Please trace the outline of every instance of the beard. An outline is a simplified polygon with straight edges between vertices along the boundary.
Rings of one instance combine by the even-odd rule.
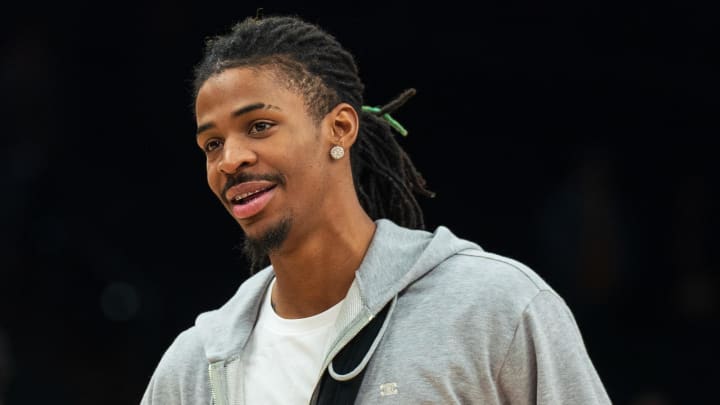
[[[268,256],[279,249],[288,236],[292,223],[292,217],[285,217],[278,223],[274,225],[268,230],[257,237],[250,237],[246,235],[242,248],[243,253],[248,260],[250,265],[250,273],[252,274],[268,266],[270,263]]]

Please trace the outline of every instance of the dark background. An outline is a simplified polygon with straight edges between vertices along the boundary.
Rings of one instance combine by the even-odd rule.
[[[150,3],[20,3],[2,10],[0,45],[1,134],[0,173],[0,402],[7,404],[137,404],[161,353],[180,331],[190,326],[199,312],[220,306],[249,274],[236,246],[241,231],[205,185],[204,157],[195,144],[189,82],[206,36],[225,32],[233,22],[264,8],[265,13],[298,13],[330,30],[355,54],[366,85],[366,104],[382,104],[410,86],[419,91],[395,116],[411,133],[400,140],[439,197],[421,201],[429,228],[444,225],[490,250],[527,263],[560,292],[574,311],[589,352],[614,403],[631,405],[706,404],[717,398],[719,325],[717,229],[718,178],[716,137],[718,132],[718,22],[708,2],[514,2],[498,1],[472,5],[358,2],[296,5],[262,2],[177,4],[167,1]]]

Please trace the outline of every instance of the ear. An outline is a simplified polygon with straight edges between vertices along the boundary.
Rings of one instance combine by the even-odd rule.
[[[357,112],[349,103],[340,103],[330,112],[326,115],[325,120],[329,127],[330,143],[334,145],[339,145],[346,149],[350,148],[352,144],[356,141],[359,129],[359,117]]]

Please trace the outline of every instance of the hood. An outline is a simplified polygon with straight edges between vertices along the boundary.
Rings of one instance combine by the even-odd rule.
[[[377,228],[366,255],[356,273],[355,283],[357,284],[362,304],[370,313],[376,314],[402,290],[456,253],[466,249],[481,249],[477,244],[457,237],[450,230],[443,226],[437,227],[433,232],[404,228],[386,219],[380,219],[376,221]],[[198,316],[195,324],[203,343],[208,360],[212,363],[221,360],[229,360],[239,355],[250,335],[258,314],[263,295],[273,277],[272,267],[268,267],[246,280],[231,299],[219,309],[203,313]]]
[[[418,279],[458,252],[468,249],[481,249],[477,244],[457,237],[447,228],[443,226],[437,227],[434,232],[408,229],[397,225],[389,220],[382,219],[377,221],[377,229],[367,253],[356,274],[356,280],[358,284],[362,300],[371,313],[375,314],[397,294]]]

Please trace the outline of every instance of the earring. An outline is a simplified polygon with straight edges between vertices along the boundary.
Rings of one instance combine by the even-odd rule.
[[[343,147],[339,145],[334,145],[330,150],[330,154],[333,159],[337,160],[341,159],[344,155],[345,151]]]

